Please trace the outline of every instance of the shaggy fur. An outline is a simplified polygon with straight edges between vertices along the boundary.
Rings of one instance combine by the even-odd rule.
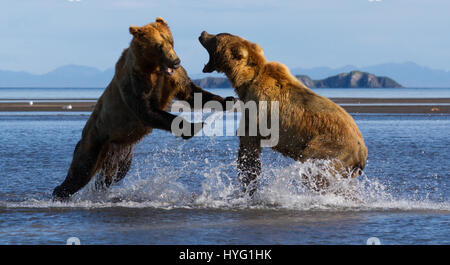
[[[202,93],[202,101],[216,100],[226,104],[222,98],[205,91],[194,84],[180,65],[180,61],[173,48],[173,38],[167,23],[161,18],[157,18],[155,22],[142,27],[132,26],[128,29],[133,36],[129,49],[125,49],[116,65],[114,77],[98,101],[82,132],[82,137],[75,148],[71,165],[66,178],[60,186],[56,187],[53,193],[55,199],[66,199],[87,184],[96,173],[100,172],[96,187],[100,188],[109,186],[113,183],[121,180],[127,173],[131,165],[134,145],[154,128],[171,131],[171,123],[177,116],[170,114],[164,110],[174,97],[193,103],[193,94],[197,92]],[[182,135],[183,139],[188,139],[196,133],[195,129],[202,126],[193,126],[189,122],[190,126],[191,135]]]
[[[288,157],[301,161],[305,161],[309,159],[325,159],[334,161],[334,169],[345,176],[351,175],[356,176],[365,166],[366,157],[368,152],[361,134],[353,119],[345,110],[328,99],[315,93],[294,77],[286,66],[276,62],[267,62],[261,47],[240,37],[225,33],[214,35],[203,32],[199,38],[200,42],[208,51],[210,58],[203,71],[208,72],[216,71],[225,73],[231,82],[240,100],[244,102],[253,101],[257,103],[261,101],[279,101],[279,107],[280,123],[279,142],[273,149]],[[261,170],[261,164],[259,158],[261,150],[260,142],[262,137],[241,136],[238,158],[238,169],[244,188],[255,181]],[[317,186],[322,187],[327,184],[323,178],[317,177]],[[256,186],[252,185],[250,193],[254,192]]]

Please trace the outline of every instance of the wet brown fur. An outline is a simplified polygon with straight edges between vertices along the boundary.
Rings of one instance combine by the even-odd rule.
[[[330,159],[335,161],[334,166],[339,172],[349,172],[353,176],[357,176],[360,170],[364,169],[368,152],[361,134],[352,117],[341,107],[326,98],[315,93],[294,77],[286,66],[277,62],[267,62],[263,52],[260,46],[236,36],[229,34],[217,34],[213,42],[216,47],[209,47],[209,52],[216,71],[225,73],[231,82],[240,100],[244,102],[279,101],[280,126],[279,141],[273,149],[284,155],[299,161],[305,161],[309,159]],[[259,137],[241,136],[238,163],[238,167],[245,186],[255,180],[260,171],[259,153],[261,152]]]
[[[155,128],[171,131],[171,122],[176,116],[164,111],[174,97],[190,102],[193,98],[193,93],[197,92],[202,93],[204,101],[213,100],[224,101],[221,97],[212,94],[203,90],[192,82],[183,67],[175,68],[172,77],[164,72],[168,64],[178,64],[179,60],[173,49],[173,38],[167,23],[160,17],[156,21],[142,27],[131,26],[129,30],[133,37],[129,48],[125,49],[116,64],[114,77],[99,99],[93,111],[82,132],[82,137],[76,146],[70,168],[66,178],[60,186],[56,187],[53,194],[56,199],[62,199],[67,198],[87,184],[96,173],[100,172],[99,186],[108,186],[124,177],[130,168],[132,159],[134,145]]]

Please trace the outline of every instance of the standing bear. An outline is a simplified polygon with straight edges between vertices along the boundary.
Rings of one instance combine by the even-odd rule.
[[[368,152],[361,134],[353,119],[345,110],[328,99],[315,93],[294,77],[286,66],[276,62],[267,62],[261,47],[240,37],[226,33],[214,35],[204,31],[199,38],[200,43],[209,52],[209,61],[205,66],[202,72],[209,73],[215,71],[224,73],[231,82],[240,100],[245,103],[253,101],[257,104],[264,101],[269,102],[279,102],[279,128],[278,143],[271,147],[285,156],[301,162],[311,159],[320,159],[332,161],[331,172],[337,172],[345,176],[356,177],[364,168]],[[245,121],[246,126],[244,133],[239,136],[240,144],[237,163],[239,176],[244,188],[251,196],[256,189],[256,179],[261,171],[260,155],[261,151],[261,142],[264,138],[261,134],[250,135],[247,128],[249,120],[257,120],[248,113],[243,111],[242,117]],[[322,189],[329,184],[326,178],[319,176],[314,176],[316,183],[310,187]]]
[[[125,49],[116,65],[114,77],[98,101],[82,132],[82,138],[76,145],[71,166],[63,183],[54,189],[53,196],[56,200],[66,199],[86,185],[98,171],[99,177],[96,186],[101,187],[108,187],[112,184],[121,180],[129,171],[132,161],[134,145],[147,134],[151,133],[153,128],[171,132],[172,121],[178,117],[164,110],[174,97],[193,103],[194,93],[202,93],[202,103],[212,100],[218,101],[225,105],[224,99],[203,90],[192,82],[185,70],[180,65],[180,60],[174,50],[174,44],[171,32],[167,24],[163,19],[158,17],[156,21],[142,27],[132,26],[128,29],[133,36],[129,49]],[[202,124],[193,124],[183,120],[182,124],[191,128],[183,128],[182,138],[188,139],[202,128]]]

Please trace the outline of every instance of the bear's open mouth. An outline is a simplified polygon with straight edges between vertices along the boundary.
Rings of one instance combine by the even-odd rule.
[[[170,67],[166,64],[163,65],[163,71],[167,74],[171,76],[175,73],[175,69],[179,68],[181,65],[180,66],[180,62],[178,59],[175,63],[171,63],[171,67]]]
[[[214,61],[213,63],[213,58],[210,54],[210,58],[207,64],[204,65],[203,72],[206,73],[210,73],[214,71],[215,70]]]
[[[174,73],[174,68],[166,67],[164,67],[164,72],[169,75],[172,76]]]
[[[209,61],[204,65],[203,72],[206,73],[210,73],[216,70],[215,64],[214,53],[214,52],[209,49],[205,46],[204,46],[207,51],[209,55]]]
[[[215,44],[214,37],[216,35],[209,34],[205,31],[202,31],[201,36],[200,35],[199,40],[201,44],[207,51],[209,55],[209,59],[208,63],[204,66],[203,71],[205,73],[210,73],[216,70],[215,68],[214,51]]]

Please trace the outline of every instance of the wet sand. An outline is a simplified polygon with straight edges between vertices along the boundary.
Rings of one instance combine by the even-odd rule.
[[[401,98],[330,98],[335,102],[351,113],[419,113],[436,113],[450,113],[450,98],[413,98],[409,99]],[[24,100],[14,100],[14,102],[6,102],[0,103],[0,111],[13,111],[17,112],[30,111],[56,111],[60,112],[69,111],[87,112],[92,111],[96,103],[95,101],[70,101],[70,99],[60,100],[48,100],[44,101],[34,100],[32,105],[29,104],[30,100]]]

